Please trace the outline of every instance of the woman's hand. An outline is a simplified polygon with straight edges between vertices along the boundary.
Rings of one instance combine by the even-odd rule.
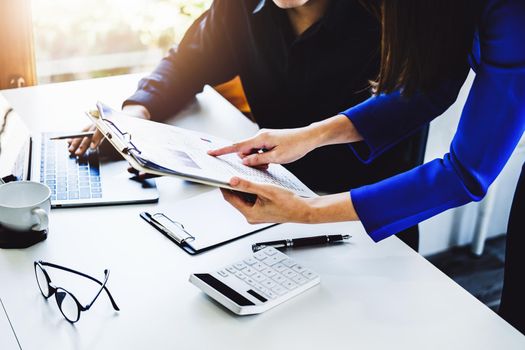
[[[271,129],[262,129],[252,138],[218,149],[209,151],[208,154],[214,156],[218,156],[230,153],[237,153],[242,160],[243,164],[250,166],[264,167],[271,163],[283,164],[290,163],[301,158],[309,152],[316,148],[315,138],[310,127],[303,128],[275,130]]]
[[[310,209],[306,199],[298,196],[291,192],[280,187],[271,185],[255,183],[235,177],[230,180],[230,186],[241,192],[238,192],[226,189],[221,189],[224,198],[232,205],[244,215],[249,223],[253,224],[269,222],[273,223],[294,222],[309,222],[310,218]],[[247,199],[247,193],[255,194],[254,201]]]
[[[300,223],[317,223],[359,220],[354,208],[349,193],[343,193],[312,198],[303,198],[283,188],[272,185],[255,183],[235,177],[230,180],[230,186],[239,192],[226,189],[221,189],[225,199],[245,216],[248,222],[253,224],[270,222],[275,223],[293,222]],[[246,192],[254,195],[253,200],[246,198]]]
[[[271,163],[283,164],[290,163],[301,158],[308,153],[318,147],[327,145],[360,141],[362,137],[356,129],[351,121],[344,115],[338,115],[302,128],[276,130],[270,129],[262,129],[253,137],[226,147],[209,151],[208,155],[217,156],[230,153],[237,153],[242,159],[244,164],[250,166],[265,167]]]
[[[90,137],[79,138],[69,139],[67,141],[69,145],[68,151],[76,156],[82,156],[89,148],[94,149],[100,145],[104,139],[104,137],[100,131],[94,126],[96,125],[91,124],[82,129],[83,132],[91,131],[94,132],[94,135]],[[125,114],[139,118],[146,119],[150,119],[150,115],[148,110],[144,107],[140,105],[126,105],[122,110]]]

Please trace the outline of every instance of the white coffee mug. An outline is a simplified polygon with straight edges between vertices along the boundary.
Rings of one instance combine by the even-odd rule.
[[[16,181],[0,185],[0,224],[9,229],[20,231],[30,231],[28,230],[41,231],[47,229],[49,222],[49,214],[51,207],[51,191],[48,186],[37,182],[25,181]]]

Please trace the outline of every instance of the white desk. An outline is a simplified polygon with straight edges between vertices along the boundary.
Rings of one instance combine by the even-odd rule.
[[[50,234],[46,241],[24,250],[0,250],[0,296],[9,309],[11,319],[22,349],[286,349],[525,349],[525,338],[495,314],[425,260],[394,237],[375,245],[367,236],[359,223],[315,225],[281,225],[194,257],[188,255],[140,219],[138,213],[143,210],[155,210],[157,204],[53,210],[51,218]],[[219,306],[187,281],[190,273],[207,271],[249,254],[251,244],[262,239],[318,234],[323,233],[352,233],[351,244],[324,248],[287,251],[290,256],[321,273],[321,285],[259,316],[238,317]],[[116,106],[134,90],[137,75],[29,88],[2,93],[34,129],[76,129],[85,123],[82,112],[100,98]],[[77,325],[70,325],[60,315],[54,300],[44,301],[36,286],[32,263],[36,259],[48,260],[100,277],[107,266],[111,271],[108,286],[122,311],[116,314],[103,294],[90,311],[83,313]],[[158,206],[167,208],[178,200],[209,189],[205,187],[184,183],[172,177],[158,180],[161,199]],[[213,131],[224,132],[231,130],[230,138],[239,137],[243,121],[222,123],[223,113],[209,114],[208,107],[196,106],[193,110],[201,114],[192,121],[183,118],[177,122],[187,126],[208,120]],[[85,303],[97,287],[76,279],[70,287]],[[66,275],[55,273],[55,283],[65,281]],[[204,212],[214,208],[195,208]]]
[[[20,349],[16,340],[15,334],[14,334],[0,299],[0,349],[5,350],[11,350]]]

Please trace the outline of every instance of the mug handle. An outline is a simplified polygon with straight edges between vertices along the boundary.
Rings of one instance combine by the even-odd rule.
[[[31,229],[34,231],[40,231],[44,230],[48,228],[49,221],[47,212],[44,210],[40,208],[35,208],[30,212],[33,214],[37,216],[39,220],[39,224],[35,224]]]

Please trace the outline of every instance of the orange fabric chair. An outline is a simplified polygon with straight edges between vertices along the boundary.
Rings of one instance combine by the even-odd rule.
[[[215,89],[225,98],[243,113],[246,115],[250,115],[251,112],[250,107],[246,98],[240,77],[236,76],[235,78],[229,81],[219,85],[215,86]]]

